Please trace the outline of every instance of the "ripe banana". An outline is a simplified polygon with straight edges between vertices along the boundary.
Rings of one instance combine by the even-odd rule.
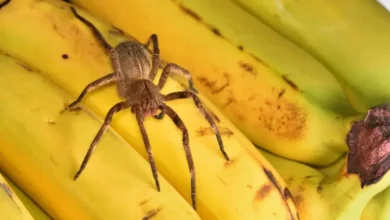
[[[390,101],[390,93],[388,79],[390,75],[389,69],[390,43],[390,13],[376,1],[365,0],[361,1],[329,1],[325,0],[315,1],[300,1],[290,0],[268,1],[260,1],[232,0],[285,35],[312,53],[329,68],[341,84],[354,108],[362,113],[371,107]]]
[[[52,91],[42,91],[45,87],[39,84],[35,88],[40,90],[29,91],[29,96],[33,97],[31,104],[41,109],[46,101],[50,111],[46,114],[42,113],[41,117],[56,121],[55,127],[62,128],[62,132],[72,131],[72,136],[65,139],[72,143],[74,138],[78,138],[77,148],[66,149],[61,153],[69,156],[64,159],[57,158],[62,164],[59,174],[55,174],[54,180],[60,179],[64,186],[72,188],[79,185],[99,190],[104,187],[98,185],[95,181],[102,178],[120,184],[121,188],[115,187],[115,193],[124,190],[130,192],[140,187],[123,181],[131,180],[130,173],[122,171],[135,163],[132,158],[128,158],[130,152],[121,151],[118,141],[109,148],[104,148],[111,140],[105,135],[99,144],[82,176],[75,183],[72,179],[89,145],[97,131],[98,125],[88,121],[85,114],[78,115],[69,113],[58,115],[59,110],[75,98],[88,83],[112,71],[112,67],[107,56],[87,27],[74,17],[68,5],[63,2],[50,0],[36,1],[14,1],[2,8],[0,14],[0,49],[11,56],[24,61],[27,65],[42,71],[44,77],[72,95],[73,98],[53,97]],[[213,112],[220,121],[218,125],[223,135],[226,150],[232,160],[228,163],[221,155],[214,135],[208,124],[191,100],[184,100],[167,103],[178,113],[188,128],[197,177],[197,211],[203,219],[297,219],[295,207],[290,197],[286,197],[288,190],[280,176],[242,133],[237,129],[207,100],[199,94],[205,106]],[[190,203],[190,176],[182,147],[182,134],[169,119],[155,120],[148,118],[145,122],[158,170],[180,193]],[[139,153],[147,159],[145,148],[134,116],[129,111],[117,113],[110,126],[121,135]],[[92,92],[83,101],[83,106],[103,118],[111,106],[120,101],[114,86]],[[79,13],[96,26],[112,46],[125,39],[119,31],[105,24],[98,19],[76,8]],[[99,207],[104,205],[110,207],[119,204],[111,198],[81,210],[82,204],[74,204],[66,208],[87,215],[93,208],[103,212],[108,210]],[[183,86],[169,78],[161,93],[183,90]],[[194,214],[181,206],[169,219],[187,219]],[[76,193],[58,191],[50,195],[67,197],[68,201],[79,198]],[[122,206],[130,206],[127,200],[118,206],[122,215],[126,209]],[[48,165],[51,157],[45,157],[44,162],[26,163]],[[61,145],[65,134],[61,133],[59,138],[52,138]],[[66,122],[73,123],[71,130],[65,129],[68,125],[58,125]],[[151,173],[141,173],[144,178],[153,178]],[[162,193],[170,189],[165,183],[161,188]],[[48,152],[48,143],[40,151]],[[24,78],[23,83],[35,84]],[[177,216],[181,214],[188,213],[189,217]],[[152,187],[152,181],[147,181],[148,187]],[[12,105],[8,110],[19,109]],[[10,122],[17,120],[15,114]],[[136,173],[137,166],[130,171]],[[156,198],[148,198],[151,203]],[[49,203],[43,207],[50,209]],[[55,152],[60,153],[59,145]],[[164,205],[168,210],[170,203]],[[13,83],[21,79],[12,79]],[[46,123],[47,129],[53,129]],[[153,193],[159,193],[153,187]],[[36,101],[46,97],[44,101]]]
[[[279,157],[264,151],[260,151],[277,170],[287,183],[293,197],[301,220],[307,219],[310,220],[314,219],[323,220],[335,219],[344,220],[355,220],[359,219],[367,203],[377,194],[390,185],[390,173],[388,173],[378,182],[362,189],[360,185],[359,177],[355,174],[348,173],[345,166],[346,164],[345,157],[343,157],[335,163],[327,167],[320,169],[316,169],[306,165]]]
[[[32,220],[34,219],[24,205],[17,195],[16,195],[14,190],[5,179],[2,174],[2,172],[0,172],[0,219],[15,220]]]
[[[9,183],[10,187],[14,190],[15,193],[32,216],[32,219],[41,220],[51,220],[52,218],[40,207],[29,197],[25,193],[22,189],[21,189],[11,180],[6,176],[3,176],[5,180]]]
[[[311,103],[344,115],[351,115],[353,111],[340,85],[330,72],[317,60],[311,55],[304,50],[263,23],[243,9],[236,6],[231,0],[199,0],[195,1],[189,0],[171,0],[181,9],[200,23],[213,28],[219,32],[224,39],[246,53],[250,54],[259,59],[277,73],[278,75],[287,77],[299,87],[302,92],[302,96],[308,99]]]
[[[351,125],[351,120],[329,110],[306,97],[305,92],[285,75],[281,76],[277,71],[260,60],[232,45],[224,38],[224,34],[215,27],[210,27],[200,22],[196,15],[181,8],[174,2],[166,0],[146,0],[142,1],[120,0],[104,1],[92,0],[70,1],[84,8],[131,34],[138,39],[147,39],[153,32],[159,36],[161,55],[164,59],[178,64],[186,68],[193,74],[196,86],[255,144],[284,157],[315,165],[328,165],[336,160],[349,149],[344,142]],[[235,20],[236,16],[231,16],[230,20]],[[277,61],[273,61],[273,65],[278,65]],[[200,1],[195,1],[191,4],[196,4]]]
[[[361,219],[362,220],[385,220],[390,219],[390,187],[386,187],[388,188],[386,189],[374,197],[368,204],[365,208],[362,214]]]
[[[61,88],[49,81],[46,74],[38,71],[33,67],[0,54],[0,94],[0,103],[6,103],[0,110],[1,119],[0,128],[0,168],[52,217],[57,219],[140,219],[155,216],[162,219],[200,219],[191,207],[165,179],[161,177],[162,192],[156,191],[149,168],[149,164],[132,148],[112,131],[108,130],[83,177],[75,183],[72,178],[90,140],[100,126],[100,120],[95,119],[92,113],[84,110],[76,113],[59,113],[70,96]]]

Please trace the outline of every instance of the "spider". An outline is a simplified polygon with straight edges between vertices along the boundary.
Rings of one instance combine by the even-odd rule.
[[[157,86],[152,82],[157,73],[160,63],[160,55],[157,34],[152,34],[146,43],[142,44],[135,41],[125,41],[119,44],[114,48],[110,46],[95,26],[77,13],[75,9],[71,6],[70,8],[75,17],[91,29],[94,36],[109,55],[114,69],[113,73],[104,76],[88,84],[83,90],[77,99],[65,108],[71,110],[75,108],[82,100],[87,93],[95,89],[115,82],[119,95],[125,100],[114,105],[109,111],[106,116],[103,124],[92,142],[78,171],[74,177],[74,181],[78,178],[86,166],[93,151],[100,139],[107,129],[112,119],[114,114],[127,108],[131,108],[131,113],[135,114],[140,131],[147,153],[157,190],[160,191],[160,187],[157,172],[148,137],[144,124],[144,118],[150,116],[160,120],[163,119],[164,115],[168,115],[174,123],[181,131],[183,135],[182,141],[184,146],[185,154],[191,176],[191,191],[192,207],[196,210],[196,200],[195,169],[189,145],[189,135],[186,127],[181,119],[173,109],[163,102],[179,99],[192,98],[195,104],[210,125],[216,135],[220,150],[227,161],[229,161],[229,157],[225,151],[218,127],[210,115],[203,106],[200,100],[195,93],[198,93],[194,87],[191,75],[188,71],[177,65],[169,62],[163,69],[163,70]],[[160,91],[165,84],[168,76],[171,73],[183,75],[188,80],[190,91],[173,92],[166,95],[161,94]],[[151,56],[147,48],[152,44],[153,46],[153,53]]]

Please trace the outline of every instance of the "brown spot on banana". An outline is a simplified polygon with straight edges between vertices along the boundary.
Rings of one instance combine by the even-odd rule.
[[[299,91],[299,89],[297,85],[289,79],[288,79],[286,75],[283,75],[282,77],[284,81],[294,89],[294,90]]]
[[[204,136],[211,135],[215,135],[214,131],[209,127],[201,127],[196,131],[198,136]],[[219,127],[220,135],[223,136],[229,137],[234,134],[233,133],[233,132],[227,128]]]
[[[233,98],[232,97],[228,97],[226,100],[226,102],[223,107],[224,108],[226,108],[231,104],[237,101]]]
[[[267,183],[265,184],[257,190],[256,194],[254,198],[256,200],[262,200],[264,198],[272,191],[273,187],[272,183]]]
[[[146,200],[142,200],[139,204],[139,206],[143,206],[144,205],[149,201],[145,199]]]
[[[252,64],[247,63],[243,61],[239,61],[238,63],[241,68],[250,74],[256,77],[257,75],[257,73],[255,69],[254,69]]]
[[[285,93],[285,89],[283,89],[279,92],[278,97],[279,98],[281,98],[284,94]]]
[[[292,197],[292,195],[290,191],[286,186],[283,191],[283,194],[286,199],[291,199]]]
[[[26,70],[30,72],[33,72],[34,70],[35,69],[23,63],[20,63],[18,64]]]
[[[161,210],[161,208],[157,208],[157,209],[150,210],[150,211],[146,213],[146,215],[141,219],[144,220],[148,220],[152,218],[158,214]]]
[[[62,54],[62,57],[61,55],[62,59],[66,60],[70,57],[69,56],[68,54]]]
[[[220,31],[219,32],[219,28],[218,30],[217,28],[210,25],[208,25],[212,32],[219,37],[222,37],[223,39],[223,37]]]
[[[225,73],[223,75],[225,79],[226,82],[223,85],[219,86],[215,85],[217,84],[217,80],[211,81],[208,78],[204,77],[197,77],[197,78],[204,86],[210,90],[211,90],[211,93],[216,94],[220,93],[221,92],[225,89],[229,87],[230,83],[230,79],[229,74]]]
[[[181,4],[180,3],[179,7],[182,11],[193,18],[198,21],[202,21],[202,18],[196,13],[190,9]]]
[[[267,177],[276,189],[278,190],[279,194],[284,202],[286,207],[288,209],[290,216],[290,218],[291,220],[296,219],[291,211],[290,207],[287,200],[289,200],[290,199],[286,199],[280,185],[279,184],[276,179],[272,172],[264,167],[263,166],[263,170]]]
[[[300,139],[303,134],[303,130],[306,128],[307,112],[300,108],[295,104],[289,101],[281,98],[274,100],[266,100],[263,105],[258,108],[259,114],[257,118],[258,122],[262,124],[267,130],[271,131],[278,137],[290,140]]]
[[[13,198],[13,194],[9,185],[5,183],[0,183],[0,187],[4,189],[4,190],[10,198]]]

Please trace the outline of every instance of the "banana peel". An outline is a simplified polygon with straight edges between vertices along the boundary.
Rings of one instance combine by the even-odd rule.
[[[262,154],[267,158],[280,174],[287,183],[297,208],[301,220],[306,220],[315,219],[322,220],[335,219],[339,220],[348,219],[360,219],[364,209],[373,197],[380,193],[390,185],[390,173],[385,174],[383,178],[375,184],[362,188],[360,179],[358,175],[348,172],[345,156],[341,158],[335,163],[327,167],[319,168],[315,168],[262,151]]]
[[[87,0],[71,2],[106,20],[139,40],[146,39],[154,32],[159,36],[161,57],[167,62],[173,62],[182,66],[192,73],[196,87],[206,97],[221,111],[255,144],[278,155],[305,163],[314,165],[325,166],[335,161],[344,153],[348,151],[348,147],[345,143],[345,138],[350,129],[351,121],[340,115],[310,101],[303,95],[303,91],[287,76],[282,76],[260,60],[232,45],[217,31],[200,23],[178,6],[175,2],[160,0],[130,1],[119,0],[105,1]]]
[[[34,201],[19,187],[10,179],[6,176],[3,176],[5,180],[9,183],[10,187],[15,191],[15,193],[19,198],[22,202],[33,218],[33,219],[40,220],[51,220],[52,218]]]
[[[201,217],[206,219],[269,218],[296,219],[296,211],[291,199],[284,196],[283,192],[288,190],[280,177],[274,169],[255,148],[246,137],[238,131],[212,104],[201,95],[199,95],[205,106],[221,120],[218,124],[222,132],[226,150],[232,161],[226,162],[220,153],[215,137],[207,123],[191,100],[172,101],[169,105],[178,113],[189,130],[191,147],[197,174],[197,188],[198,212]],[[13,1],[3,9],[0,15],[1,50],[10,55],[41,71],[46,78],[71,95],[72,98],[57,100],[55,111],[57,112],[76,97],[87,84],[98,78],[111,72],[112,68],[106,55],[93,37],[89,30],[74,17],[66,3],[55,1]],[[169,119],[161,120],[146,119],[145,124],[149,137],[158,170],[189,203],[190,201],[190,178],[181,140],[181,133]],[[134,116],[124,111],[115,115],[111,125],[138,153],[147,158],[146,152]],[[110,107],[120,101],[114,86],[94,91],[83,100],[80,108],[87,109],[103,119]],[[79,124],[77,128],[72,127],[72,132],[88,130],[81,141],[85,141],[73,156],[77,159],[73,165],[65,168],[69,183],[89,145],[98,129],[88,129],[82,119],[74,114],[68,113],[60,117],[51,112],[56,121],[68,120]],[[99,143],[95,152],[82,175],[75,184],[81,184],[91,178],[96,181],[107,176],[96,172],[106,158],[95,159],[99,149],[105,146]],[[97,24],[98,20],[76,8],[78,12],[95,24],[113,46],[125,39],[119,30],[102,23]],[[174,91],[183,90],[183,86],[173,80],[168,79],[166,86],[162,91],[163,94]],[[113,145],[104,155],[110,156],[118,154],[122,155],[122,159],[116,159],[114,164],[126,163],[130,160],[125,158],[126,153],[118,151]],[[265,196],[257,196],[259,191],[269,184],[271,189]],[[85,183],[84,187],[103,188],[91,182]],[[17,28],[21,22],[27,27],[22,29]],[[82,214],[84,209],[71,207]],[[168,190],[164,184],[160,191]],[[69,195],[68,202],[76,195]],[[112,175],[119,175],[115,172],[111,171]],[[37,98],[45,97],[37,94]],[[46,208],[51,209],[47,203]],[[85,209],[90,210],[92,206]]]
[[[376,1],[329,1],[325,0],[311,1],[282,0],[278,1],[262,1],[232,0],[238,5],[267,24],[311,53],[327,67],[337,79],[345,92],[349,101],[356,111],[365,112],[374,106],[386,103],[390,100],[390,93],[388,79],[390,75],[388,58],[390,54],[390,13]]]
[[[6,180],[3,175],[1,171],[0,174],[0,219],[15,220],[32,220],[34,219],[14,190]]]
[[[223,39],[239,50],[256,58],[266,65],[270,67],[275,74],[288,78],[292,82],[302,91],[302,95],[313,104],[343,115],[350,115],[355,113],[348,101],[346,96],[338,82],[331,73],[325,66],[309,53],[265,24],[242,8],[230,0],[216,0],[212,1],[204,0],[165,0],[168,2],[173,1],[178,8],[185,13],[182,17],[188,17],[190,16],[200,24],[219,33]]]
[[[149,172],[149,164],[132,148],[112,130],[108,131],[93,156],[93,160],[81,179],[73,181],[74,171],[79,165],[90,141],[86,136],[93,136],[102,122],[90,112],[83,110],[76,113],[69,113],[59,114],[69,96],[66,92],[51,82],[33,68],[2,54],[0,58],[1,83],[0,90],[3,95],[0,99],[2,103],[8,103],[0,109],[2,117],[0,125],[0,168],[50,215],[55,219],[141,219],[153,215],[158,219],[176,218],[181,219],[199,219],[198,215],[167,181],[161,177],[161,185],[165,189],[162,193],[155,190],[153,179]]]

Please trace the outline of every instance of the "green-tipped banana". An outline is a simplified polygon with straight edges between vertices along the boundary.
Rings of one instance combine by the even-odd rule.
[[[348,173],[345,166],[346,162],[344,157],[334,164],[328,167],[321,169],[317,169],[292,161],[273,155],[264,151],[261,151],[266,158],[271,162],[287,183],[293,197],[301,220],[310,220],[314,219],[321,220],[359,220],[365,207],[373,197],[387,187],[390,183],[390,173],[387,173],[380,181],[375,184],[361,189],[361,183],[358,175]]]
[[[368,203],[363,212],[361,218],[361,220],[386,220],[390,219],[390,185],[389,187],[377,195]]]
[[[390,54],[390,13],[375,0],[356,0],[330,1],[326,0],[308,1],[284,0],[272,1],[250,0],[233,0],[251,13],[267,23],[308,50],[327,66],[338,80],[344,89],[351,103],[357,111],[364,112],[374,106],[390,101],[390,64],[389,60]]]

